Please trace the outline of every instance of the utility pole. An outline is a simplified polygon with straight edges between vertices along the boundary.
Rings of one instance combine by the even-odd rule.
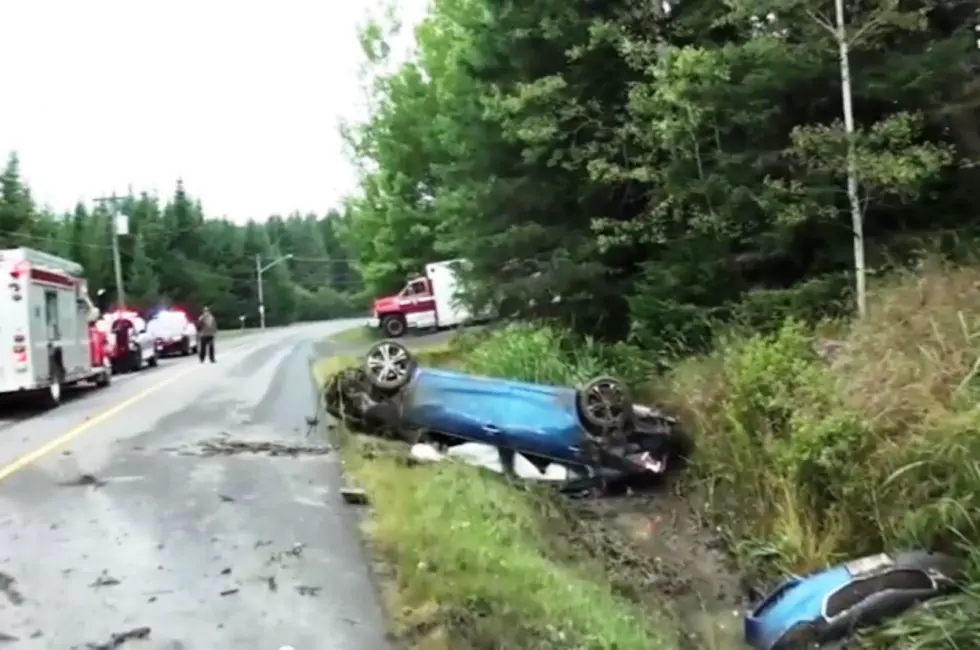
[[[281,263],[293,258],[293,254],[288,254],[277,259],[264,266],[262,265],[261,256],[256,253],[255,260],[257,283],[258,304],[260,321],[260,328],[265,329],[266,324],[264,298],[262,277],[264,272]]]
[[[118,204],[119,199],[114,192],[110,197],[99,197],[94,199],[94,202],[101,205],[108,203],[110,206],[110,224],[112,251],[115,277],[117,294],[117,300],[119,308],[125,308],[125,294],[119,247],[118,242],[118,221],[119,217]]]

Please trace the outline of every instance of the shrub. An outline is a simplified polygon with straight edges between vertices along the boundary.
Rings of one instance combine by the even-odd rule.
[[[510,326],[483,339],[478,346],[464,356],[462,363],[467,370],[473,373],[555,385],[580,385],[596,376],[608,374],[613,367],[619,377],[633,386],[640,386],[648,380],[652,366],[636,349],[624,344],[607,345],[588,338],[580,338],[554,327],[522,324]]]
[[[876,287],[868,318],[847,328],[841,351],[829,364],[812,353],[818,343],[809,330],[792,321],[770,335],[729,340],[711,355],[680,364],[664,385],[670,399],[684,412],[698,444],[696,476],[712,490],[715,512],[723,514],[744,560],[752,569],[808,571],[844,557],[912,545],[944,550],[967,550],[980,579],[977,545],[980,541],[980,410],[976,406],[976,376],[980,367],[980,271],[928,264],[918,273],[893,276]],[[871,637],[881,647],[893,647],[896,636],[914,640],[916,649],[963,647],[977,635],[974,613],[980,605],[978,582],[961,594],[917,616],[903,618]]]

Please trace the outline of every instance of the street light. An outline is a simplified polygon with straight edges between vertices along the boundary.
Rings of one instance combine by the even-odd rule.
[[[264,272],[275,266],[292,258],[292,254],[285,255],[263,266],[261,260],[261,256],[257,254],[255,257],[258,291],[258,295],[260,322],[260,328],[265,330],[265,314],[262,275]]]

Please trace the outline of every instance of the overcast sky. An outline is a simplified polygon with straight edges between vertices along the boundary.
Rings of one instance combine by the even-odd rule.
[[[238,221],[297,210],[323,212],[356,186],[337,131],[339,118],[359,115],[363,99],[357,74],[362,59],[356,28],[376,4],[375,0],[0,0],[0,84],[0,156],[16,149],[22,161],[22,169],[38,201],[62,211],[98,195],[125,191],[128,185],[169,195],[179,176],[191,194],[202,198],[208,216],[225,216]],[[400,2],[412,18],[422,15],[424,0]]]

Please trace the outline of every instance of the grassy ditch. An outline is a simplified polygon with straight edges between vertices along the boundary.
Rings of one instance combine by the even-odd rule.
[[[665,404],[682,417],[697,443],[695,462],[678,489],[686,498],[662,494],[604,506],[607,524],[583,536],[580,517],[540,493],[519,491],[471,468],[450,465],[414,469],[377,443],[354,438],[344,454],[351,472],[373,497],[370,537],[399,577],[395,612],[406,630],[427,630],[417,648],[737,648],[736,635],[714,633],[739,621],[725,601],[714,598],[723,564],[701,552],[673,567],[681,578],[669,584],[652,581],[623,585],[611,568],[610,557],[624,558],[621,540],[627,541],[634,574],[664,574],[673,569],[666,562],[704,545],[702,519],[721,533],[741,572],[761,585],[786,572],[805,572],[865,553],[923,547],[967,556],[973,576],[965,591],[895,620],[857,640],[858,648],[972,649],[980,635],[980,435],[980,269],[932,266],[915,275],[895,275],[875,285],[869,318],[859,323],[834,323],[835,345],[792,321],[771,335],[727,335],[711,354],[679,362],[668,375],[655,376],[640,350],[575,340],[552,328],[515,327],[423,353],[424,363],[451,364],[476,373],[551,383],[574,383],[611,371],[630,382],[638,400]],[[622,537],[609,548],[609,531],[649,529],[652,521],[657,531]],[[707,617],[712,634],[697,629]],[[708,613],[692,620],[689,610]],[[675,589],[686,580],[687,592]]]
[[[969,648],[980,638],[980,447],[980,391],[980,270],[932,265],[916,275],[895,275],[875,287],[868,319],[843,326],[840,342],[830,347],[814,338],[804,327],[790,323],[773,335],[730,338],[711,355],[682,363],[658,388],[693,427],[698,445],[697,477],[712,496],[713,517],[725,526],[743,564],[753,573],[772,575],[784,571],[806,571],[859,554],[906,547],[926,547],[972,557],[972,582],[965,592],[897,620],[863,640],[868,648],[914,647],[919,650]]]
[[[493,648],[611,650],[672,650],[679,647],[674,626],[664,616],[617,592],[610,581],[606,565],[597,551],[601,541],[584,539],[568,512],[559,507],[550,493],[516,489],[494,476],[463,464],[449,463],[422,467],[406,464],[404,446],[341,432],[343,461],[350,477],[370,495],[372,509],[364,530],[392,579],[385,587],[396,633],[412,648],[425,650]],[[446,344],[417,352],[423,363],[430,365],[458,365],[468,361],[457,346]],[[331,373],[354,360],[346,358],[322,360],[314,369],[321,383]],[[568,543],[575,538],[583,541],[582,545]]]
[[[370,343],[381,339],[377,330],[364,325],[362,326],[357,326],[342,330],[329,337],[328,340],[335,343],[353,344]]]

